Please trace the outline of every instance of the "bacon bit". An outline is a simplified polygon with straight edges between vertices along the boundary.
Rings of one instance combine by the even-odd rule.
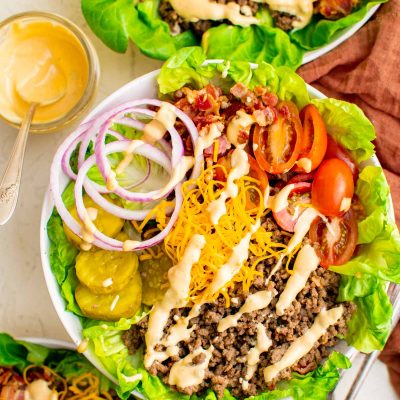
[[[289,108],[285,105],[281,105],[283,106],[279,107],[278,111],[280,115],[284,118],[289,118],[290,116],[290,112]]]
[[[230,93],[234,96],[238,98],[242,99],[246,97],[249,91],[247,87],[241,83],[237,83],[230,89]]]
[[[185,87],[181,89],[186,97],[186,98],[189,103],[190,104],[194,104],[196,99],[198,95],[198,91],[194,90],[191,90],[190,88],[186,87]]]
[[[260,97],[267,93],[267,89],[266,87],[258,86],[254,88],[254,93],[258,96]]]
[[[235,102],[233,103],[223,111],[223,115],[228,119],[236,115],[237,111],[238,111],[244,108],[243,104],[239,102]]]
[[[255,110],[253,113],[253,117],[254,117],[258,125],[262,126],[263,127],[270,125],[274,122],[276,117],[276,110],[270,107],[267,107],[267,108],[259,110]]]
[[[262,96],[262,100],[263,102],[266,106],[275,107],[277,105],[279,100],[277,95],[274,93],[268,92],[270,93],[266,93]]]
[[[218,88],[211,84],[209,84],[203,89],[205,89],[207,93],[211,95],[215,100],[222,96],[222,89],[220,88]]]
[[[213,108],[213,104],[208,94],[204,94],[197,97],[196,102],[197,107],[202,111],[207,111],[212,109]]]

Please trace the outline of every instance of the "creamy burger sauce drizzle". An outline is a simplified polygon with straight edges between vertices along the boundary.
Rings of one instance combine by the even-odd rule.
[[[163,359],[169,358],[170,354],[165,354],[155,351],[154,347],[161,341],[163,334],[163,329],[167,322],[172,309],[186,306],[189,294],[191,275],[191,270],[194,264],[199,260],[201,252],[205,244],[204,236],[196,234],[190,240],[180,261],[168,271],[168,275],[170,287],[165,294],[161,302],[155,305],[150,313],[149,317],[148,328],[145,336],[146,344],[146,352],[144,358],[145,367],[148,368],[152,365],[154,361],[159,360],[158,355]],[[173,348],[169,353],[174,354]]]
[[[243,264],[248,258],[249,247],[252,235],[259,229],[260,225],[260,220],[256,220],[258,221],[250,228],[250,230],[232,250],[232,253],[227,262],[220,267],[210,285],[209,290],[212,295],[216,293],[226,285],[240,270]]]
[[[253,116],[248,114],[243,110],[238,110],[228,125],[227,130],[227,135],[228,141],[237,147],[241,145],[238,140],[240,132],[244,132],[249,135],[252,125],[256,122]]]
[[[212,345],[206,350],[201,347],[196,349],[185,357],[177,362],[172,366],[168,380],[169,385],[174,385],[180,388],[185,388],[191,386],[199,385],[203,381],[205,377],[205,373],[212,355],[214,348]],[[199,364],[193,364],[194,358],[201,354],[205,354],[205,358],[203,362]]]
[[[190,320],[197,317],[200,313],[201,307],[204,305],[202,304],[197,304],[193,306],[189,313],[187,317],[182,317],[177,320],[175,325],[171,327],[169,332],[167,338],[162,341],[162,344],[167,347],[175,346],[177,344],[182,341],[187,341],[190,337],[190,335],[194,329],[194,325],[192,328],[188,329],[188,327]]]
[[[242,384],[245,391],[248,385],[248,381],[253,377],[257,369],[258,364],[260,360],[260,355],[265,352],[268,351],[272,344],[272,340],[268,337],[266,328],[263,324],[259,323],[257,325],[257,341],[255,347],[249,350],[247,357],[247,369],[245,379]]]
[[[229,2],[226,4],[219,4],[214,1],[208,0],[168,0],[178,15],[191,22],[195,22],[199,20],[222,20],[227,19],[233,24],[243,26],[247,26],[260,23],[260,21],[249,13],[248,8],[240,7],[237,3]],[[313,0],[253,0],[259,3],[267,4],[271,10],[275,10],[288,13],[297,17],[293,24],[293,28],[302,28],[309,23],[313,14]]]
[[[291,192],[294,187],[294,184],[290,184],[288,185],[287,185],[275,195],[273,196],[268,196],[268,201],[267,199],[266,207],[271,209],[272,211],[276,213],[280,211],[281,211],[287,207],[289,203],[288,199]]]
[[[258,22],[256,17],[243,15],[241,12],[241,8],[239,4],[232,2],[225,4],[220,4],[210,0],[169,0],[171,5],[177,13],[179,15],[183,18],[191,22],[196,22],[199,20],[222,20],[226,19],[234,24],[244,26],[248,26],[252,24],[257,24]]]
[[[243,314],[250,313],[254,311],[260,310],[267,307],[270,303],[273,297],[273,293],[270,291],[260,291],[250,295],[242,306],[237,313],[228,316],[220,320],[217,327],[217,332],[222,332],[232,327],[235,327]]]
[[[267,278],[266,283],[270,280],[273,275],[280,269],[282,265],[283,259],[293,251],[302,241],[309,230],[312,223],[316,217],[320,215],[314,208],[307,208],[301,215],[298,220],[296,224],[294,229],[294,233],[288,244],[286,249],[281,255],[278,261],[272,270]]]
[[[176,120],[176,115],[173,106],[169,103],[163,102],[156,114],[153,120],[146,124],[144,128],[144,134],[142,140],[151,144],[155,143],[163,137],[167,131],[174,127]]]
[[[319,265],[320,261],[313,247],[308,244],[306,244],[299,252],[295,261],[293,269],[293,273],[287,281],[284,291],[282,292],[276,305],[276,314],[279,316],[283,316],[285,311],[295,299],[297,295],[304,287],[310,275]]]
[[[247,154],[244,149],[237,148],[232,152],[231,163],[232,168],[228,175],[225,189],[221,191],[219,198],[211,202],[208,207],[207,210],[210,216],[210,220],[214,225],[218,224],[219,219],[226,213],[226,207],[225,202],[230,198],[235,198],[238,194],[239,188],[234,181],[248,174],[250,168]]]
[[[340,306],[329,310],[324,310],[319,313],[310,329],[302,336],[296,339],[295,340],[283,356],[280,361],[265,368],[264,371],[264,378],[267,383],[270,382],[277,377],[280,372],[286,368],[291,366],[310,351],[314,345],[326,332],[328,328],[339,320],[343,314],[343,307]]]
[[[58,400],[58,394],[50,389],[47,382],[43,379],[39,379],[32,382],[28,384],[24,393],[24,400]]]
[[[218,124],[215,123],[211,125],[210,126],[207,133],[200,131],[200,135],[198,138],[195,148],[194,156],[196,158],[203,155],[203,151],[212,145],[214,141],[220,137],[222,133]]]

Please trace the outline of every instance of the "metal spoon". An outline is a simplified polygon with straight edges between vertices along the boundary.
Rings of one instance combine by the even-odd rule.
[[[30,105],[28,110],[23,120],[10,157],[7,164],[4,174],[0,182],[0,225],[6,224],[11,217],[17,204],[21,180],[22,170],[27,140],[29,131],[33,118],[38,106],[44,106],[53,104],[62,98],[66,93],[66,80],[64,75],[55,66],[44,63],[32,69],[32,74],[23,81],[16,85],[16,91],[21,98]]]

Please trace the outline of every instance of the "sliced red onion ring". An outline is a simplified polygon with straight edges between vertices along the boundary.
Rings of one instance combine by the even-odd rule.
[[[153,119],[157,112],[142,107],[152,106],[161,107],[164,102],[153,99],[143,99],[125,103],[80,126],[72,135],[65,140],[56,153],[52,166],[51,177],[51,187],[56,207],[61,217],[68,227],[78,236],[82,237],[82,227],[72,216],[66,208],[62,200],[59,181],[61,172],[75,181],[75,201],[79,217],[88,231],[93,231],[94,245],[107,250],[124,251],[124,243],[105,235],[99,231],[90,219],[83,202],[83,188],[95,203],[108,212],[127,220],[142,220],[153,210],[129,210],[111,203],[101,195],[111,192],[128,201],[150,203],[166,197],[168,193],[166,189],[173,190],[175,185],[175,205],[169,222],[164,230],[154,237],[135,246],[132,250],[139,250],[153,245],[162,241],[169,232],[178,216],[182,201],[181,185],[172,179],[172,173],[183,159],[184,151],[182,139],[174,127],[168,129],[171,141],[170,145],[164,138],[156,142],[162,150],[155,146],[139,141],[131,141],[121,134],[112,129],[112,125],[116,123],[143,131],[146,123],[136,118],[142,116]],[[147,159],[148,167],[146,174],[137,183],[123,188],[115,178],[115,174],[110,165],[107,155],[116,152],[127,152],[140,155]],[[145,193],[130,191],[135,187],[146,181],[151,172],[150,160],[162,166],[171,176],[170,181],[162,188]],[[195,147],[198,137],[198,132],[192,120],[184,113],[175,106],[174,110],[176,115],[186,127]],[[96,163],[106,183],[111,180],[115,187],[106,187],[90,180],[87,175],[91,167]],[[200,175],[204,159],[201,155],[196,158],[190,178],[195,178]],[[79,144],[78,165],[79,172],[75,174],[70,165],[70,157]],[[94,145],[94,154],[85,160],[88,148],[92,141]],[[105,141],[109,133],[118,140],[106,145]]]
[[[86,175],[90,169],[96,162],[95,155],[92,155],[87,159],[79,170],[78,177],[75,184],[78,185],[78,179],[82,180],[84,189],[92,200],[102,208],[108,212],[121,218],[128,220],[142,220],[147,217],[147,216],[151,210],[130,210],[119,206],[110,202],[102,196],[94,189]],[[171,163],[167,156],[160,150],[153,146],[143,142],[143,144],[139,147],[135,149],[135,154],[141,155],[158,164],[170,173],[171,173]],[[106,146],[106,154],[124,151],[130,144],[126,142],[112,142]],[[148,192],[142,195],[147,196]]]
[[[120,251],[124,251],[123,242],[109,237],[99,231],[89,217],[87,210],[84,205],[82,194],[87,172],[96,162],[94,154],[92,155],[83,164],[79,171],[75,185],[74,192],[77,212],[81,221],[85,221],[87,229],[92,233],[96,241],[100,241],[102,245],[98,246],[104,249],[104,245],[111,247],[115,250]],[[178,216],[182,201],[181,186],[179,183],[175,189],[175,209],[166,228],[157,235],[150,239],[140,243],[134,250],[139,250],[161,242],[172,227]],[[135,154],[140,154],[165,167],[161,154],[165,155],[159,150],[158,157],[153,154],[157,148],[148,144],[144,143],[135,149]],[[106,145],[106,154],[125,151],[130,143],[122,142],[114,142]],[[106,211],[115,214],[111,202],[100,206]],[[171,170],[171,165],[169,165],[169,173]],[[141,214],[141,211],[136,212]]]
[[[78,129],[66,138],[56,152],[51,166],[50,179],[50,188],[54,201],[55,206],[59,214],[62,219],[72,232],[79,236],[81,232],[81,226],[72,216],[65,206],[62,197],[62,191],[60,187],[60,176],[63,172],[61,166],[61,162],[64,152],[82,132]],[[114,250],[114,248],[103,243],[97,240],[94,240],[93,244],[106,250]]]

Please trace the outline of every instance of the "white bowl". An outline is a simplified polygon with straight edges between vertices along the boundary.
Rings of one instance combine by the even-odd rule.
[[[71,343],[59,340],[46,338],[28,337],[26,338],[20,338],[19,340],[25,341],[31,343],[43,346],[52,349],[62,349],[76,351],[76,347]]]
[[[58,284],[51,270],[49,259],[49,252],[50,242],[47,233],[47,223],[53,211],[54,203],[49,190],[45,196],[42,210],[40,230],[41,258],[45,278],[51,299],[58,315],[66,330],[77,347],[83,339],[82,334],[82,328],[78,317],[65,309],[65,303],[61,295]],[[143,98],[157,97],[157,84],[156,79],[160,70],[156,70],[134,80],[125,85],[102,101],[87,117],[84,122],[89,120],[109,109],[122,103],[128,101]],[[93,365],[97,368],[105,375],[114,381],[115,380],[105,369],[92,350],[88,349],[84,354]],[[350,347],[342,340],[337,346],[337,350],[352,358],[357,352],[354,348]],[[320,92],[307,84],[308,91],[311,97],[319,99],[327,97]],[[367,163],[373,165],[380,166],[378,159],[374,155]],[[67,177],[61,183],[60,187],[65,188],[68,182]],[[394,217],[393,206],[391,212]],[[210,62],[219,62],[214,60]]]

